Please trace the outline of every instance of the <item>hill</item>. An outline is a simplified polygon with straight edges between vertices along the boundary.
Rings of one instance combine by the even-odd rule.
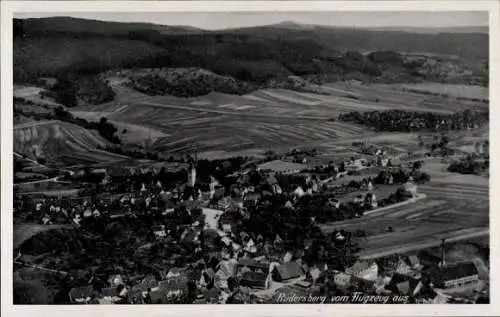
[[[14,20],[14,78],[17,83],[29,82],[41,76],[59,76],[69,73],[80,75],[96,74],[111,69],[138,68],[203,68],[215,74],[231,78],[237,82],[236,86],[246,88],[231,92],[240,94],[248,92],[248,86],[259,88],[269,87],[294,75],[303,77],[314,83],[354,79],[362,81],[395,82],[433,81],[446,82],[451,78],[457,83],[486,85],[488,77],[483,60],[488,55],[488,34],[416,34],[392,31],[373,31],[298,25],[290,22],[277,25],[217,31],[205,31],[183,27],[173,27],[142,23],[122,23],[66,18],[57,18]],[[459,55],[458,59],[445,61],[445,67],[434,67],[436,63],[440,65],[443,61],[437,61],[431,54]],[[408,51],[429,54],[420,60],[408,59]],[[206,90],[213,90],[212,83],[204,83]]]
[[[108,146],[110,143],[98,135],[97,131],[86,129],[73,124],[52,120],[54,121],[35,121],[22,124],[16,125],[14,129],[14,151],[21,154],[34,159],[40,158],[49,159],[64,155],[73,155],[76,153],[84,153],[95,148]]]

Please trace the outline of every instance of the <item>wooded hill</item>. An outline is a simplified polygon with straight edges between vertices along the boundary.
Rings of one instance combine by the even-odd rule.
[[[62,73],[95,74],[108,69],[174,67],[200,67],[221,75],[230,76],[238,80],[260,84],[294,75],[322,81],[349,79],[368,80],[394,80],[404,81],[417,80],[446,81],[449,75],[443,76],[428,68],[426,61],[431,59],[449,63],[453,71],[454,82],[486,84],[487,78],[488,34],[480,33],[456,34],[452,33],[422,34],[388,31],[375,31],[321,27],[301,28],[280,25],[217,31],[206,31],[188,27],[164,26],[141,23],[120,23],[60,17],[53,18],[14,20],[14,78],[16,82],[31,82],[41,76],[57,76]],[[419,53],[445,55],[457,55],[468,62],[439,57],[408,58],[408,53]],[[464,69],[470,70],[473,74],[461,75]]]

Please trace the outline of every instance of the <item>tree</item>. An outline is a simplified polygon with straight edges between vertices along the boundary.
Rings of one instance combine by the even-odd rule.
[[[13,284],[14,284],[13,294],[14,304],[33,304],[38,305],[45,304],[49,304],[49,294],[47,289],[43,286],[42,282],[38,281],[31,281],[15,280]]]
[[[57,82],[52,89],[54,92],[54,97],[57,102],[67,107],[74,107],[78,105],[77,98],[78,87],[76,81],[71,75],[63,74],[57,78]]]

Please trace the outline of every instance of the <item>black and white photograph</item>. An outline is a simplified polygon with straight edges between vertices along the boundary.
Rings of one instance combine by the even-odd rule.
[[[142,12],[57,12],[14,12],[12,20],[12,147],[12,197],[11,209],[1,208],[12,217],[12,305],[285,304],[490,304],[490,94],[489,11],[326,11],[149,12],[146,6]]]

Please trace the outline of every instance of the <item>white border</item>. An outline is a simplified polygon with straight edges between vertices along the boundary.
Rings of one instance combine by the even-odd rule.
[[[220,12],[243,11],[410,11],[490,11],[490,87],[500,87],[500,81],[496,72],[500,70],[499,49],[499,3],[495,1],[333,1],[146,1],[1,1],[1,82],[2,86],[1,101],[1,199],[2,205],[1,214],[2,290],[1,294],[2,316],[95,316],[108,315],[133,316],[173,316],[182,315],[203,317],[235,313],[241,316],[316,316],[333,315],[394,316],[441,315],[472,316],[476,315],[487,316],[500,314],[500,304],[494,300],[500,298],[495,286],[499,284],[499,275],[496,268],[499,244],[490,242],[491,252],[491,304],[487,305],[319,305],[217,305],[197,305],[83,306],[12,306],[12,168],[12,73],[12,12],[147,12]],[[491,195],[490,204],[490,240],[495,241],[499,227],[494,207],[500,205],[500,195]],[[500,127],[492,123],[498,114],[496,103],[500,98],[498,89],[490,89],[491,114],[490,135],[500,135]],[[500,163],[493,160],[490,166],[491,179],[490,188],[492,193],[499,191],[494,180],[500,169]],[[499,147],[499,142],[495,137],[490,139],[492,158]]]

